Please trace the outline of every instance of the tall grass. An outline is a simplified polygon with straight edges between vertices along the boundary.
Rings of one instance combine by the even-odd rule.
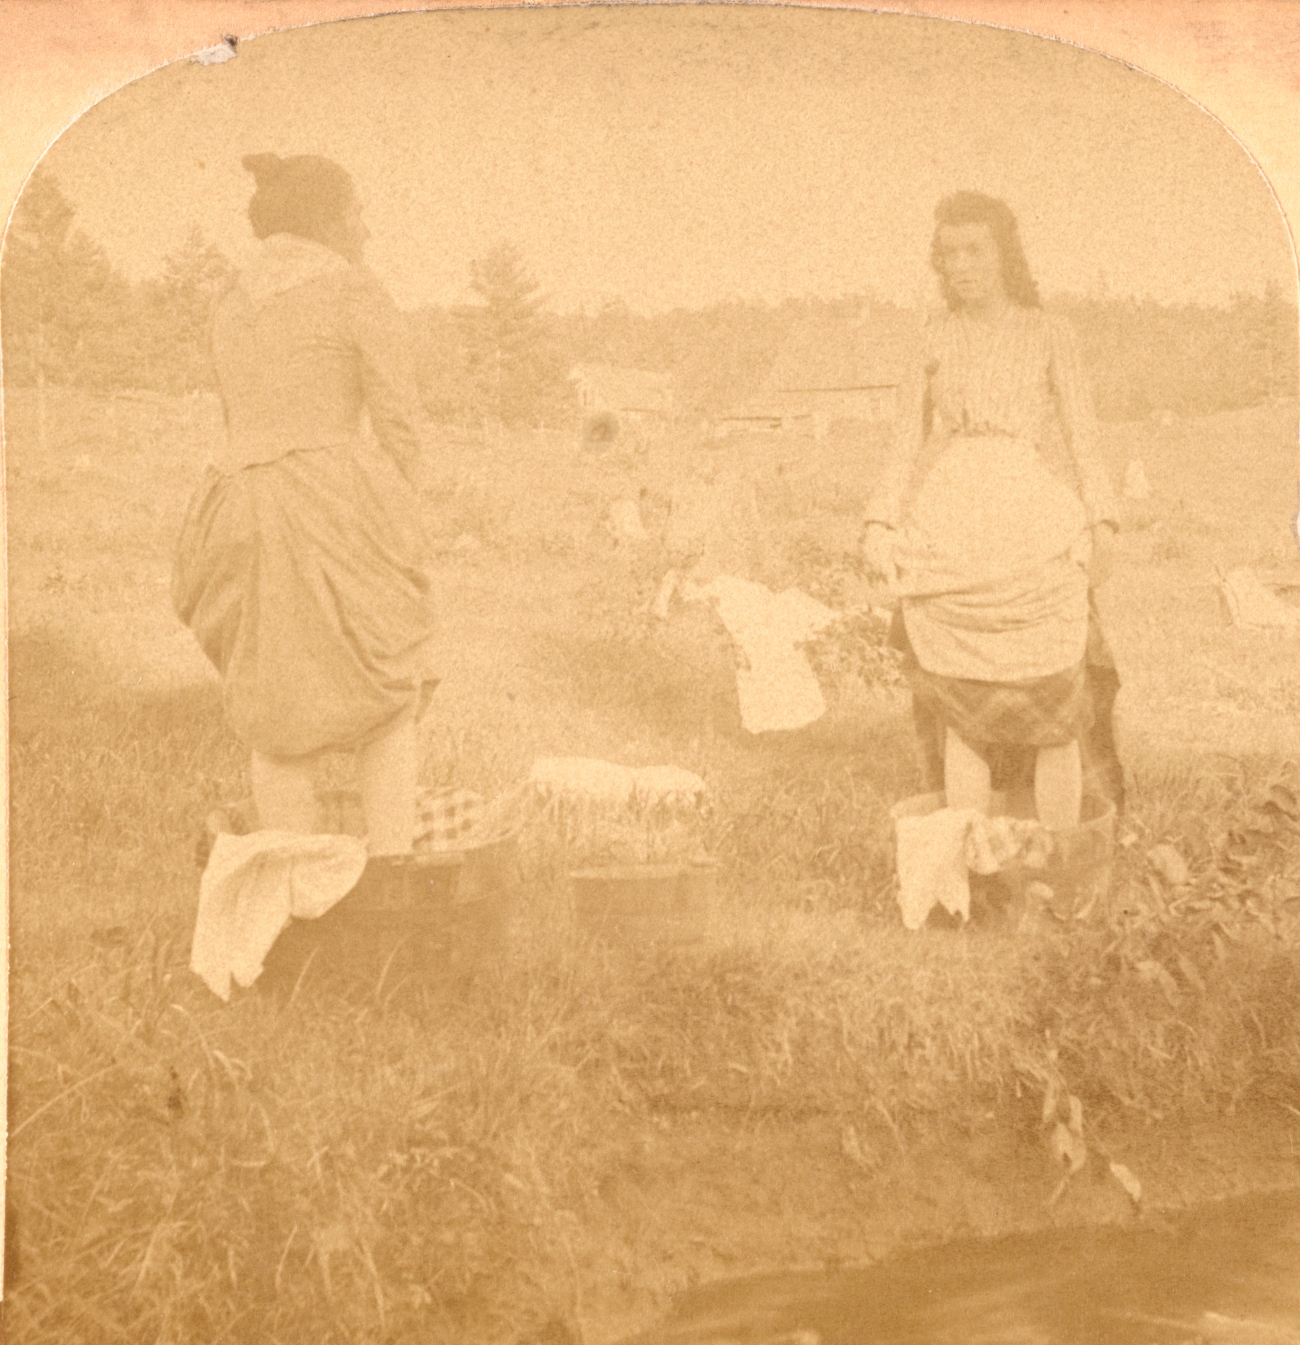
[[[24,603],[11,638],[12,957],[10,1197],[17,1211],[22,1275],[8,1290],[7,1327],[15,1341],[560,1342],[643,1318],[693,1273],[692,1237],[716,1250],[715,1270],[752,1268],[762,1246],[796,1260],[811,1246],[861,1251],[861,1181],[882,1192],[932,1137],[973,1129],[991,1114],[1031,1151],[1050,1086],[1082,1098],[1090,1125],[1165,1122],[1255,1108],[1300,1110],[1300,858],[1294,778],[1277,759],[1180,758],[1151,750],[1136,759],[1112,905],[1084,923],[1043,918],[1014,938],[993,926],[903,932],[893,906],[888,806],[918,787],[908,722],[870,641],[818,654],[832,708],[812,730],[755,741],[735,731],[725,648],[702,626],[673,635],[636,615],[648,577],[575,507],[568,541],[554,543],[550,506],[531,511],[463,475],[430,490],[448,534],[478,528],[488,551],[442,561],[449,673],[426,728],[426,779],[494,792],[517,782],[535,756],[579,754],[698,770],[714,800],[708,835],[727,875],[709,939],[698,949],[625,950],[592,942],[575,926],[556,840],[539,822],[524,838],[530,878],[508,938],[467,988],[395,1002],[365,985],[346,998],[305,990],[285,1005],[254,991],[220,1005],[186,968],[197,895],[192,843],[208,805],[245,795],[242,754],[226,732],[214,683],[143,692],[41,611],[72,612],[77,594],[44,594],[50,556],[68,554],[81,508],[96,515],[95,552],[77,560],[94,591],[157,604],[169,535],[159,519],[146,538],[112,501],[131,497],[137,472],[127,444],[89,507],[61,495],[47,518],[25,468],[11,555]],[[801,583],[841,602],[844,564],[815,518],[784,557]],[[1188,883],[1171,887],[1146,856],[1164,843],[1187,859]],[[547,445],[533,445],[513,489],[556,476]],[[937,1235],[951,1228],[939,1206],[887,1212]],[[139,573],[115,590],[113,559],[140,550]]]
[[[185,970],[195,888],[188,850],[203,804],[238,787],[238,765],[211,689],[143,701],[103,683],[81,655],[48,641],[15,644],[16,685],[49,698],[14,754],[14,952],[11,1194],[19,1212],[24,1278],[12,1290],[14,1340],[482,1341],[527,1338],[550,1323],[580,1321],[580,1298],[638,1244],[639,1199],[625,1196],[629,1174],[656,1169],[643,1153],[647,1128],[676,1117],[738,1134],[757,1124],[852,1126],[861,1162],[884,1169],[928,1133],[995,1110],[1031,1134],[1044,1087],[1055,1078],[1084,1100],[1090,1117],[1177,1116],[1266,1103],[1300,1106],[1300,1053],[1295,1022],[1300,855],[1284,777],[1265,763],[1237,764],[1216,778],[1172,766],[1141,770],[1117,907],[1092,925],[1044,926],[1014,941],[993,930],[902,932],[890,912],[885,806],[912,778],[906,735],[891,721],[840,740],[752,748],[717,740],[708,763],[728,826],[717,838],[732,877],[706,948],[631,953],[588,942],[572,925],[563,884],[537,878],[508,945],[463,996],[435,996],[399,1011],[365,992],[345,1001],[306,994],[283,1007],[253,991],[220,1007]],[[1157,840],[1179,844],[1193,869],[1187,891],[1168,891],[1140,857]],[[591,701],[623,710],[627,672],[592,670]]]

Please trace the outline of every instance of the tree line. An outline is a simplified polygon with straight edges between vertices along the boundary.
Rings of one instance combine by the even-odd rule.
[[[414,370],[426,412],[435,422],[558,425],[572,421],[578,408],[568,372],[578,363],[613,363],[672,375],[679,413],[697,418],[721,415],[756,395],[785,342],[810,324],[855,323],[867,307],[890,308],[867,296],[765,302],[733,300],[646,316],[615,300],[590,313],[555,314],[517,250],[501,244],[472,265],[468,284],[475,302],[455,307],[427,305],[405,315]],[[15,212],[5,244],[0,282],[0,330],[8,386],[72,386],[96,392],[143,390],[175,395],[215,388],[206,338],[212,303],[234,274],[230,262],[196,230],[163,262],[160,275],[132,282],[113,265],[102,246],[75,225],[75,213],[52,174],[42,168],[34,174]],[[1299,357],[1296,306],[1274,285],[1262,296],[1243,295],[1224,305],[1160,304],[1150,300],[1060,296],[1048,305],[1070,316],[1078,330],[1102,418],[1136,419],[1161,409],[1192,416],[1295,395]]]

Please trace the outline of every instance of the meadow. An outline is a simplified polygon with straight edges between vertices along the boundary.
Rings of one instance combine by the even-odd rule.
[[[523,837],[527,882],[506,941],[465,991],[398,1008],[379,995],[277,1003],[253,991],[221,1005],[187,969],[198,884],[192,845],[206,808],[245,793],[243,756],[222,722],[219,688],[169,609],[170,548],[220,413],[209,399],[56,397],[41,450],[32,396],[17,388],[5,400],[10,599],[11,959],[9,1192],[19,1221],[4,1326],[16,1342],[501,1342],[600,1345],[647,1324],[682,1287],[761,1269],[860,1262],[959,1233],[1140,1217],[1108,1163],[1138,1175],[1144,1209],[1300,1181],[1300,670],[1294,636],[1229,627],[1214,588],[1216,566],[1296,572],[1294,402],[1188,420],[1106,425],[1104,446],[1115,479],[1138,456],[1155,490],[1148,517],[1129,519],[1102,607],[1124,681],[1117,715],[1130,786],[1111,901],[1085,922],[904,933],[893,900],[888,807],[918,787],[906,703],[885,659],[825,659],[828,716],[805,732],[750,740],[718,726],[725,679],[715,662],[694,664],[643,613],[662,562],[653,549],[616,545],[599,521],[612,498],[639,491],[652,524],[686,455],[711,452],[758,480],[771,532],[767,576],[844,604],[861,600],[851,549],[878,442],[751,437],[714,448],[684,430],[640,452],[585,456],[572,436],[533,433],[486,440],[434,429],[422,491],[437,552],[445,673],[426,721],[425,779],[495,794],[520,780],[538,755],[579,755],[696,770],[711,787],[710,839],[725,866],[721,897],[706,945],[636,957],[587,939],[573,922],[565,876],[573,857],[538,825]],[[1043,1100],[1072,1095],[1081,1102],[1088,1158],[1066,1182]],[[1173,885],[1148,857],[1161,844],[1186,860],[1188,881]]]

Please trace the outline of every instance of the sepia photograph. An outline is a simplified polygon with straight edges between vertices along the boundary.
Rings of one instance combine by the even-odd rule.
[[[7,585],[8,1076],[2,1328],[17,1345],[371,1345],[1298,1345],[1300,1341],[1300,327],[1295,250],[1277,183],[1229,125],[1171,82],[1087,46],[976,21],[851,9],[691,3],[412,11],[229,34],[107,84],[23,163],[0,251],[0,322]]]

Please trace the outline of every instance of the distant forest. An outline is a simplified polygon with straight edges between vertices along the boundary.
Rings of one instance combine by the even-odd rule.
[[[407,314],[414,368],[427,414],[438,422],[558,425],[577,415],[568,372],[576,362],[615,363],[673,375],[680,414],[696,419],[723,414],[755,395],[784,344],[808,323],[854,322],[866,307],[890,308],[864,297],[789,300],[776,304],[734,301],[646,316],[615,302],[592,314],[555,315],[516,250],[501,245],[473,265],[468,281],[476,302],[455,308],[426,306]],[[50,172],[36,172],[19,202],[5,246],[0,301],[5,379],[8,386],[65,385],[94,391],[145,390],[178,395],[214,387],[206,346],[211,303],[233,275],[229,261],[197,231],[163,262],[161,275],[131,283],[111,264],[103,247],[75,225],[75,213]],[[1296,306],[1274,286],[1263,296],[1240,296],[1222,307],[1103,297],[1055,297],[1048,306],[1069,315],[1079,332],[1100,415],[1111,420],[1138,419],[1160,410],[1193,416],[1296,395],[1299,360]]]

